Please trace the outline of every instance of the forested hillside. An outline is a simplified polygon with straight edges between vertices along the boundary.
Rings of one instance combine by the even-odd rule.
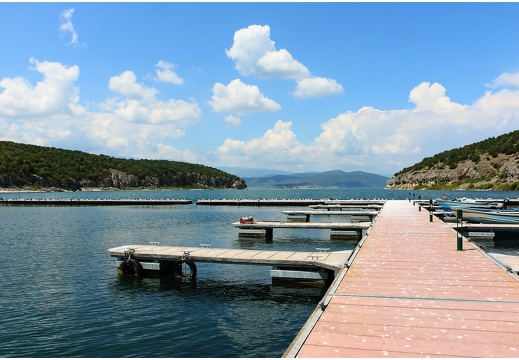
[[[0,141],[0,188],[46,189],[50,188],[68,190],[79,190],[87,188],[116,188],[123,189],[146,188],[242,188],[246,187],[245,182],[236,176],[217,169],[201,165],[188,163],[162,160],[142,160],[115,158],[104,155],[95,155],[83,152],[3,141]]]
[[[459,148],[446,151],[424,159],[420,162],[397,173],[387,183],[387,188],[416,189],[484,189],[507,190],[519,190],[519,130],[496,137],[492,137],[482,141]]]

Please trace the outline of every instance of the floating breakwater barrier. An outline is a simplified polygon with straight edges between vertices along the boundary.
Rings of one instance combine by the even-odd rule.
[[[192,204],[192,200],[178,199],[0,199],[0,204],[11,205],[38,205],[43,206],[47,205],[70,206],[91,206],[102,205],[106,206],[125,205],[171,205]]]
[[[200,199],[196,201],[196,205],[222,205],[245,206],[314,206],[319,205],[327,208],[332,207],[342,207],[346,208],[354,206],[364,208],[369,207],[373,207],[380,210],[385,201],[374,199],[376,200],[359,200],[355,199],[345,200],[315,199]]]

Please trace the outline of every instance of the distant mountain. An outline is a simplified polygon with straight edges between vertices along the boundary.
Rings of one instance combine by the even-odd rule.
[[[219,167],[219,169],[223,171],[228,173],[233,174],[241,178],[245,178],[260,177],[276,175],[286,175],[290,174],[290,172],[278,170],[270,169],[245,168],[243,167]]]
[[[277,175],[257,177],[243,177],[249,188],[385,188],[388,177],[360,171],[346,172],[339,170],[333,170],[335,171],[298,173],[283,175]]]

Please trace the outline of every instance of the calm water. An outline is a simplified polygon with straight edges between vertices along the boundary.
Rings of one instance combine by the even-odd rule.
[[[324,294],[325,289],[273,286],[269,274],[270,267],[246,265],[198,264],[198,278],[195,285],[182,284],[173,279],[131,279],[117,276],[114,259],[106,253],[108,248],[129,244],[146,244],[151,241],[160,241],[160,245],[193,246],[208,243],[214,247],[314,251],[316,247],[329,247],[332,251],[352,247],[339,240],[329,240],[329,230],[275,230],[273,243],[267,243],[261,239],[242,239],[231,223],[248,214],[259,220],[282,220],[286,218],[280,211],[298,208],[283,208],[179,205],[175,206],[116,206],[112,207],[6,206],[0,207],[0,257],[3,268],[0,292],[0,357],[280,357],[287,348]],[[519,192],[454,192],[367,190],[309,190],[176,191],[147,191],[32,194],[24,193],[0,194],[3,198],[99,198],[216,199],[255,198],[264,199],[324,198],[337,199],[365,198],[405,199],[409,197],[428,199],[445,195],[489,198],[519,198]]]

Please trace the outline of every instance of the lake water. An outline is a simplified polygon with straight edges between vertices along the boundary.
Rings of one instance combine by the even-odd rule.
[[[264,239],[245,239],[238,236],[238,230],[230,225],[241,217],[250,215],[259,220],[285,220],[282,210],[301,209],[294,207],[197,206],[193,204],[169,206],[0,206],[0,257],[3,268],[0,290],[0,357],[256,357],[281,357],[327,290],[319,287],[293,287],[272,285],[268,267],[262,266],[199,263],[196,284],[185,284],[174,279],[126,278],[117,276],[115,260],[106,253],[108,248],[130,244],[147,244],[151,241],[159,241],[160,245],[183,246],[198,246],[209,243],[216,248],[229,248],[315,251],[315,247],[326,247],[332,250],[352,249],[352,245],[340,240],[329,240],[329,230],[292,230],[275,229],[272,243],[266,243]],[[139,191],[60,193],[2,193],[1,198],[17,198],[191,199],[194,203],[197,199],[374,199],[436,198],[444,195],[486,198],[519,198],[519,192],[403,191],[375,189],[291,189],[287,190]]]

